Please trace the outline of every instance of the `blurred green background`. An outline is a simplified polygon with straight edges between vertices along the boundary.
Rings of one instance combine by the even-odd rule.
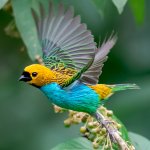
[[[141,88],[140,90],[126,91],[115,94],[105,106],[114,111],[115,115],[124,123],[128,130],[138,133],[150,139],[149,129],[150,127],[150,0],[145,0],[145,6],[139,6],[144,8],[144,15],[140,17],[141,14],[133,14],[133,1],[127,3],[122,14],[119,15],[116,8],[111,1],[97,0],[96,6],[91,0],[65,0],[61,1],[66,5],[72,5],[75,9],[75,14],[81,14],[82,22],[87,23],[88,29],[92,30],[95,37],[95,41],[98,43],[99,39],[103,40],[107,34],[108,37],[113,29],[118,35],[118,40],[116,45],[112,50],[106,63],[103,69],[103,73],[100,78],[100,83],[106,83],[110,84],[119,83],[137,83]],[[8,11],[2,9],[0,12],[0,150],[49,150],[60,142],[67,141],[68,139],[80,136],[79,130],[79,126],[75,125],[70,128],[64,128],[63,121],[67,116],[67,114],[55,114],[53,111],[52,106],[44,95],[37,89],[17,81],[24,67],[32,63],[27,53],[27,50],[23,48],[23,43],[21,39],[8,36],[4,30],[9,23],[13,18]]]

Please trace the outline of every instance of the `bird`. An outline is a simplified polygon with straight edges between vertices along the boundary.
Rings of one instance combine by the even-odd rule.
[[[22,74],[19,79],[19,81],[23,81],[37,88],[43,92],[52,103],[58,106],[63,108],[80,112],[84,112],[89,114],[97,119],[97,121],[101,123],[101,119],[100,114],[98,111],[98,108],[103,105],[106,100],[112,95],[116,92],[123,90],[130,89],[136,89],[139,87],[135,84],[115,84],[111,85],[107,84],[99,84],[99,78],[102,72],[102,68],[104,64],[108,57],[108,54],[115,44],[117,40],[117,34],[111,34],[111,36],[102,42],[102,44],[98,46],[94,41],[94,38],[90,30],[87,29],[87,25],[81,22],[80,16],[74,16],[74,11],[73,7],[69,7],[66,11],[63,4],[59,4],[56,10],[54,4],[50,2],[48,8],[48,13],[42,4],[39,4],[39,13],[32,9],[33,18],[34,18],[36,26],[39,39],[41,43],[41,48],[43,55],[43,59],[44,65],[40,64],[32,64],[25,67]],[[102,124],[106,125],[104,121]]]

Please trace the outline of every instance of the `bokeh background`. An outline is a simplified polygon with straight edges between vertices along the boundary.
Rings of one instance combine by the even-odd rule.
[[[85,22],[94,35],[96,43],[99,43],[99,39],[103,40],[107,36],[108,37],[113,30],[118,33],[118,39],[117,43],[109,55],[109,58],[103,69],[103,73],[100,78],[100,83],[106,83],[110,84],[119,83],[135,83],[142,88],[139,90],[124,91],[116,94],[112,97],[110,99],[105,106],[114,111],[115,115],[124,123],[128,130],[138,133],[150,139],[149,130],[150,132],[150,0],[145,0],[144,13],[142,21],[137,21],[135,15],[132,10],[130,3],[127,3],[122,14],[119,15],[115,6],[110,1],[106,2],[102,1],[99,8],[90,1],[92,0],[65,0],[61,3],[74,6],[75,10],[75,14],[80,14],[83,22]],[[64,128],[63,121],[67,116],[67,114],[55,114],[51,104],[43,94],[37,89],[17,81],[24,67],[29,64],[33,63],[29,57],[26,49],[21,38],[16,38],[14,36],[18,37],[18,33],[11,33],[7,32],[9,23],[14,19],[10,12],[2,8],[0,11],[0,150],[49,150],[59,143],[80,136],[79,129],[79,125],[75,125],[70,128]]]

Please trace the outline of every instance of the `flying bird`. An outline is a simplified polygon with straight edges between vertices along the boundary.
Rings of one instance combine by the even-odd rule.
[[[98,109],[111,95],[118,91],[129,89],[137,89],[138,87],[134,84],[116,84],[112,85],[102,84],[98,84],[99,78],[102,72],[103,63],[107,60],[107,56],[111,49],[115,44],[117,39],[117,35],[112,35],[106,40],[98,47],[97,47],[92,34],[87,28],[86,24],[81,23],[80,16],[74,16],[74,12],[72,7],[70,7],[65,11],[64,7],[61,3],[55,11],[54,6],[51,2],[49,5],[48,13],[46,13],[45,9],[41,3],[39,6],[40,15],[33,10],[32,10],[36,25],[39,39],[41,41],[41,45],[43,54],[43,59],[44,65],[37,64],[33,64],[25,67],[23,72],[19,80],[26,82],[42,91],[48,98],[52,103],[63,108],[76,111],[88,113],[94,117],[100,122],[100,115]]]

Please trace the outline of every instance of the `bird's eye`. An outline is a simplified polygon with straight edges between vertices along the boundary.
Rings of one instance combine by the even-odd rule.
[[[32,75],[34,77],[38,76],[37,75],[37,72],[33,72]]]

